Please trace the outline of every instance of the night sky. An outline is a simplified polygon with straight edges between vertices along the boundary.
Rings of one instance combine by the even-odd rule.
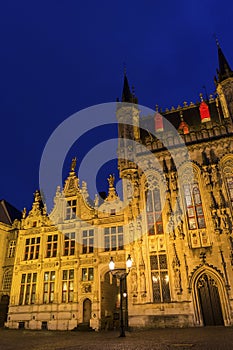
[[[30,210],[34,192],[38,187],[39,164],[44,147],[53,130],[64,120],[77,111],[96,104],[115,101],[117,96],[121,96],[124,66],[125,64],[130,85],[134,85],[140,104],[154,109],[156,104],[163,108],[175,106],[184,102],[198,101],[200,92],[205,93],[204,85],[209,95],[215,90],[213,80],[217,66],[217,49],[213,34],[217,34],[221,46],[232,68],[233,66],[233,48],[232,44],[233,30],[233,0],[213,1],[209,0],[183,1],[113,1],[43,0],[39,1],[23,0],[10,0],[1,3],[0,14],[0,41],[1,49],[0,66],[1,164],[0,181],[0,196],[21,210],[26,206]],[[99,186],[99,190],[105,190],[106,180]],[[102,176],[110,174],[108,168]],[[75,155],[80,158],[78,149]],[[73,156],[69,155],[68,162]]]

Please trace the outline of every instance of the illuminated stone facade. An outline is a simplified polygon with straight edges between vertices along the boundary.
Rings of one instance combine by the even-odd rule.
[[[29,213],[23,212],[22,220],[16,224],[18,235],[7,325],[11,328],[50,329],[70,330],[86,324],[96,330],[117,328],[119,324],[119,287],[117,281],[110,275],[108,264],[112,256],[118,268],[124,268],[128,254],[132,256],[133,264],[124,287],[127,294],[123,303],[125,320],[131,327],[149,327],[221,325],[233,325],[233,245],[232,226],[233,204],[233,135],[232,110],[229,86],[233,95],[233,74],[219,46],[220,72],[215,84],[218,94],[204,101],[202,97],[199,104],[189,104],[160,113],[173,124],[178,134],[165,130],[156,137],[147,131],[149,125],[159,125],[159,114],[140,118],[136,98],[131,92],[125,75],[122,103],[118,105],[116,116],[119,123],[119,170],[123,183],[123,202],[116,194],[113,176],[109,176],[109,193],[104,201],[98,197],[91,203],[89,199],[86,182],[80,184],[75,172],[76,160],[74,158],[63,189],[58,188],[54,200],[54,207],[49,217],[41,200],[40,193],[36,192],[32,208]],[[157,160],[158,168],[144,154],[145,146]]]

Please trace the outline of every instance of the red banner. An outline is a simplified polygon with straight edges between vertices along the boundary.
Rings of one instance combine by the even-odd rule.
[[[199,108],[201,119],[202,124],[203,122],[207,122],[211,120],[209,109],[208,105],[203,101],[202,101]]]
[[[164,130],[163,127],[163,119],[162,115],[157,112],[155,115],[155,131],[158,132],[162,132]]]

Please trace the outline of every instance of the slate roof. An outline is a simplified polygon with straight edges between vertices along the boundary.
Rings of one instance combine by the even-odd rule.
[[[0,222],[10,225],[12,224],[15,219],[21,219],[21,212],[5,200],[3,199],[1,200],[0,201]]]

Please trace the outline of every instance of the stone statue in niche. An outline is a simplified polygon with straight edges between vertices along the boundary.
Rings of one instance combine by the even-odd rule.
[[[137,220],[137,237],[135,238],[140,239],[142,235],[142,229],[141,220],[139,220],[141,219]]]
[[[175,232],[175,227],[174,222],[173,215],[170,215],[169,220],[167,226],[167,233],[168,233],[170,238],[173,239],[177,238],[176,237]]]
[[[137,290],[138,286],[137,281],[137,274],[136,272],[132,272],[131,277],[131,283],[132,281],[131,287],[131,291],[133,295],[133,296],[137,296]]]
[[[177,232],[178,237],[183,239],[185,237],[183,223],[182,215],[182,211],[180,207],[180,202],[178,197],[177,199],[177,208],[175,212],[175,228]]]
[[[216,230],[220,228],[220,219],[218,215],[216,210],[213,210],[212,213],[212,217],[214,224],[214,226]]]
[[[179,268],[177,267],[175,267],[174,270],[174,281],[175,289],[177,292],[177,294],[181,293],[182,291],[181,277],[181,273]]]
[[[128,216],[130,220],[133,218],[132,204],[130,202],[128,208],[129,206],[129,212]]]
[[[205,171],[203,172],[204,182],[206,186],[208,190],[211,184],[211,180],[210,175],[208,171]]]
[[[213,167],[215,168],[212,168],[212,173],[211,177],[213,185],[218,189],[219,187],[220,189],[221,184],[221,180],[219,172],[217,167]]]
[[[176,223],[178,224],[176,224],[178,236],[183,239],[184,239],[185,236],[183,226],[183,221],[180,214],[178,214],[176,219]]]
[[[135,242],[134,241],[134,226],[132,222],[130,222],[129,227],[129,243]]]
[[[137,253],[139,264],[139,266],[144,266],[144,262],[142,250],[143,239],[139,239],[141,240],[137,241]]]
[[[177,176],[176,172],[171,172],[171,187],[172,191],[177,191],[178,187],[177,186]]]
[[[127,198],[130,199],[132,198],[133,194],[132,184],[130,180],[130,174],[128,179],[127,177]]]
[[[146,280],[144,271],[141,271],[140,274],[140,289],[141,293],[145,294],[146,292]]]
[[[221,228],[227,230],[231,228],[231,224],[229,216],[226,210],[227,209],[221,209],[220,219],[221,221]]]

